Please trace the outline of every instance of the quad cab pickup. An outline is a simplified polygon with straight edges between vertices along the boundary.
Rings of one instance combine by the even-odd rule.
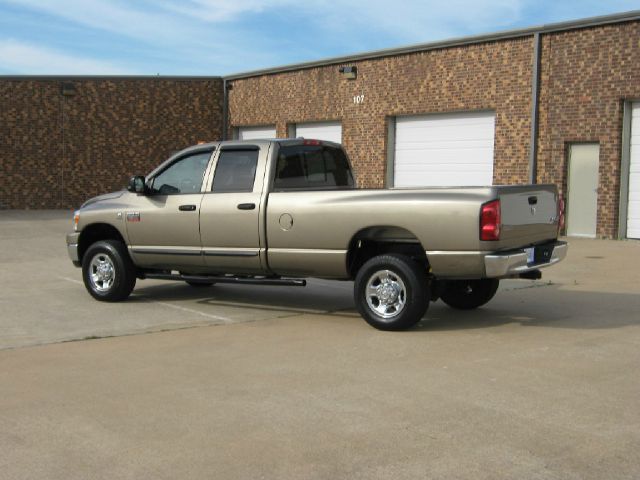
[[[356,308],[369,324],[384,331],[410,328],[423,317],[430,302],[439,299],[456,309],[473,309],[486,303],[495,295],[501,278],[540,278],[540,270],[564,259],[568,245],[556,239],[563,220],[563,206],[554,185],[495,186],[373,190],[357,189],[348,158],[339,144],[307,139],[276,140],[228,141],[198,145],[178,152],[145,177],[132,177],[128,189],[90,199],[74,215],[74,232],[66,236],[69,255],[76,266],[82,267],[83,282],[94,299],[106,301],[126,300],[138,279],[153,278],[183,280],[195,287],[229,283],[305,286],[304,277],[353,280]]]

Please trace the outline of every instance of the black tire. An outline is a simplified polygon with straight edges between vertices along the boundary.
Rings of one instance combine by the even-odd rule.
[[[136,271],[126,247],[122,242],[114,240],[97,241],[89,247],[83,257],[82,264],[83,281],[87,290],[98,301],[116,302],[126,299],[134,288],[136,281]],[[105,265],[105,270],[99,271],[99,265]],[[100,279],[94,279],[101,274],[105,275]]]
[[[446,304],[453,308],[463,310],[469,310],[477,308],[489,302],[495,295],[499,286],[499,280],[492,278],[488,279],[462,280],[448,281],[446,282],[440,297]]]
[[[215,284],[215,281],[189,281],[191,280],[185,281],[185,282],[192,287],[199,288],[205,287],[209,287]]]
[[[428,307],[430,295],[425,269],[406,255],[388,254],[374,257],[365,263],[359,270],[356,276],[354,286],[354,298],[357,309],[361,316],[372,326],[380,330],[391,331],[405,330],[413,326],[421,320]],[[384,288],[385,281],[390,288],[386,291],[380,290],[374,295],[368,295],[367,288]],[[386,270],[390,275],[384,277]],[[404,300],[403,305],[398,305]],[[386,319],[384,315],[390,315]]]

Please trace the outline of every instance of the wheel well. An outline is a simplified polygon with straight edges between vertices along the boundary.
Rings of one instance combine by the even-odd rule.
[[[356,275],[361,266],[370,259],[379,255],[393,253],[406,255],[414,259],[421,264],[425,266],[425,270],[428,271],[428,260],[424,249],[417,237],[407,230],[399,227],[389,226],[374,226],[361,230],[355,234],[350,243],[347,255],[347,267],[351,278],[355,278]]]
[[[121,242],[126,245],[126,243],[118,230],[110,224],[98,223],[89,225],[83,229],[80,235],[78,245],[78,255],[81,263],[86,250],[94,243],[103,240],[116,240]]]

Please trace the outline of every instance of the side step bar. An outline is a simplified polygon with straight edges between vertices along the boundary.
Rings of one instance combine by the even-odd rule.
[[[274,277],[248,277],[222,276],[194,275],[188,275],[165,273],[144,273],[142,278],[152,279],[185,281],[204,282],[212,281],[218,283],[241,284],[254,284],[276,286],[297,286],[302,287],[306,286],[306,280],[296,279],[290,279]]]

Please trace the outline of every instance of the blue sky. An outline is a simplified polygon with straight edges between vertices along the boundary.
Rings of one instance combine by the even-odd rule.
[[[0,74],[50,74],[221,75],[366,51],[548,23],[640,9],[640,0],[457,0],[435,1],[405,0],[155,0],[122,1],[118,0],[0,0]]]

